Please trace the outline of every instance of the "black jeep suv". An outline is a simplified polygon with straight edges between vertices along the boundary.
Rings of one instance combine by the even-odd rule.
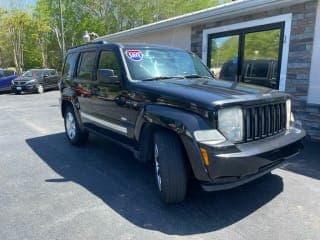
[[[290,95],[262,87],[214,79],[208,69],[195,54],[178,49],[163,46],[139,44],[122,44],[99,42],[94,42],[70,49],[67,53],[60,84],[61,96],[61,110],[65,125],[66,135],[72,144],[79,145],[86,143],[89,132],[97,133],[131,150],[136,158],[142,162],[153,161],[157,185],[161,199],[166,202],[178,202],[183,200],[186,194],[188,179],[192,177],[199,180],[204,190],[211,191],[233,188],[257,178],[269,172],[288,158],[298,153],[301,148],[301,139],[305,136],[305,132],[298,123],[294,121],[291,111]]]

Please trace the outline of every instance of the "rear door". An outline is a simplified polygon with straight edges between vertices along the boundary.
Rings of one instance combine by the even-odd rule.
[[[97,79],[92,82],[90,90],[91,92],[91,108],[93,112],[84,114],[82,116],[91,120],[94,124],[96,129],[108,135],[112,135],[112,137],[128,143],[128,134],[129,128],[131,128],[129,119],[134,114],[131,109],[127,107],[127,92],[123,85],[123,79],[120,61],[114,49],[105,49],[98,52],[97,71],[104,69],[112,70],[114,74],[114,80],[109,82],[104,79],[100,81]]]
[[[78,64],[78,66],[74,82],[73,87],[76,93],[79,104],[80,110],[81,115],[90,115],[94,114],[94,110],[92,107],[92,103],[94,96],[91,94],[92,90],[92,82],[96,77],[95,70],[96,72],[96,50],[92,49],[92,50],[88,49],[88,50],[81,52]],[[90,125],[90,119],[86,118],[82,118],[84,125]]]

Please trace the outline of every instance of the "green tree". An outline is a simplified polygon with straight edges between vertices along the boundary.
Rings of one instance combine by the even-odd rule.
[[[0,9],[0,30],[1,36],[0,43],[0,65],[7,66],[14,64],[19,72],[24,68],[29,68],[50,67],[60,69],[63,56],[62,50],[64,41],[67,48],[83,43],[82,35],[85,30],[96,33],[100,36],[117,32],[162,20],[179,15],[217,5],[222,0],[194,0],[186,1],[178,0],[174,1],[164,0],[82,0],[61,0],[62,22],[64,29],[64,37],[61,31],[61,25],[59,1],[55,0],[37,0],[35,6],[28,7],[20,1],[16,0],[11,0],[13,8],[5,11]]]
[[[6,13],[5,16],[3,23],[4,24],[4,28],[6,31],[11,44],[11,48],[13,52],[13,58],[14,64],[18,73],[21,73],[24,65],[24,46],[26,38],[26,30],[30,24],[31,22],[30,16],[26,13],[18,10],[11,10]]]

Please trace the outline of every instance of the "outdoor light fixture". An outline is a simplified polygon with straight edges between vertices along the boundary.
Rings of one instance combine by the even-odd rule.
[[[84,30],[83,38],[84,42],[89,42],[90,40],[90,36],[87,30],[85,32]]]
[[[85,32],[84,30],[83,37],[84,42],[89,42],[91,39],[91,37],[96,38],[100,36],[98,34],[94,32],[90,32],[90,33],[86,30]]]

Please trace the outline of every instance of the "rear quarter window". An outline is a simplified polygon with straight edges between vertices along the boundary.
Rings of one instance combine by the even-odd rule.
[[[76,65],[79,53],[72,53],[67,55],[65,63],[63,68],[62,75],[63,78],[72,78],[74,76],[74,72],[76,68]]]

